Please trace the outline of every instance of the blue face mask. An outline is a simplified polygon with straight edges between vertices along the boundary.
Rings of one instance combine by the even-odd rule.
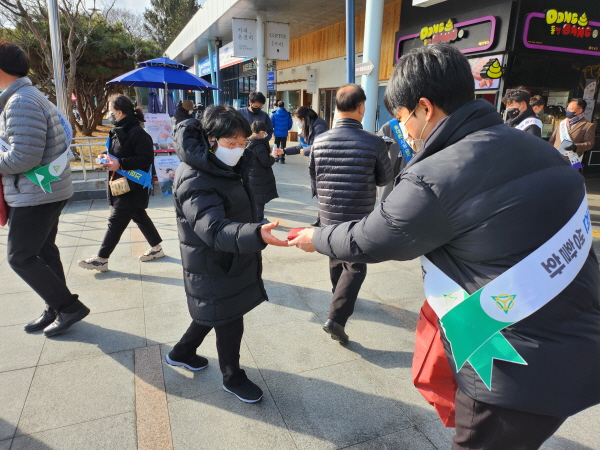
[[[575,112],[571,111],[566,111],[566,118],[570,118],[569,119],[574,117],[575,116]]]

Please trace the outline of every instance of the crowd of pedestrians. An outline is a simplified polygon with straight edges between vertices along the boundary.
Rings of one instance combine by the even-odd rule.
[[[199,372],[209,361],[197,352],[208,333],[214,328],[223,389],[246,403],[259,402],[264,394],[240,366],[240,347],[244,329],[244,315],[268,299],[262,279],[261,251],[268,245],[295,248],[328,256],[333,298],[324,330],[343,345],[350,341],[345,329],[370,263],[421,258],[426,298],[416,336],[440,352],[414,356],[417,373],[435,357],[446,365],[445,379],[419,380],[429,401],[443,387],[453,386],[446,402],[456,429],[452,449],[535,450],[570,416],[600,402],[597,380],[600,375],[600,269],[593,248],[583,177],[553,147],[583,153],[590,128],[582,117],[586,102],[574,98],[567,110],[569,114],[549,143],[539,138],[541,128],[527,92],[519,88],[505,95],[509,127],[489,102],[475,99],[470,63],[454,46],[430,45],[409,52],[397,63],[384,96],[386,108],[395,117],[376,135],[361,129],[367,99],[360,85],[345,85],[336,92],[337,122],[331,130],[312,108],[300,107],[294,112],[304,145],[287,148],[285,137],[293,119],[282,103],[271,117],[262,109],[267,100],[260,91],[250,94],[248,107],[211,106],[195,119],[186,103],[174,132],[175,151],[181,162],[173,181],[173,195],[187,302],[192,320],[186,332],[166,357],[166,363]],[[71,134],[67,120],[30,82],[28,57],[16,44],[0,42],[0,145],[0,176],[9,213],[8,264],[45,301],[42,315],[25,326],[26,333],[42,330],[46,336],[58,335],[91,312],[67,287],[56,238],[60,213],[73,191],[67,158]],[[145,117],[126,96],[111,97],[108,108],[113,127],[103,164],[108,173],[107,194],[112,208],[105,237],[98,254],[78,263],[82,268],[108,271],[108,259],[131,220],[137,224],[151,247],[139,260],[146,261],[164,256],[159,233],[147,214],[153,143],[141,125]],[[278,196],[272,167],[276,159],[295,154],[308,156],[308,171],[320,218],[289,241],[280,240],[271,233],[279,224],[264,218],[265,204]],[[274,133],[278,148],[273,151],[269,143]],[[377,205],[377,187],[386,189]]]

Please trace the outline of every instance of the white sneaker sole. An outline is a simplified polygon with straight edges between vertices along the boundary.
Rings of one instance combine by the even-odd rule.
[[[180,362],[172,360],[169,357],[167,353],[166,357],[166,361],[169,365],[179,367],[183,367],[189,369],[187,370],[195,371],[199,371],[204,369],[209,365],[207,364],[204,366],[199,368],[195,368],[185,363]]]
[[[154,255],[141,255],[139,258],[140,261],[145,262],[160,258],[165,256],[165,252],[161,252]]]
[[[109,271],[108,266],[103,267],[99,267],[91,265],[89,265],[81,261],[79,263],[78,261],[78,266],[87,270],[95,270],[101,272],[105,272]]]
[[[223,384],[223,388],[225,391],[234,395],[240,400],[246,403],[254,403],[258,402],[262,399],[263,395],[257,399],[253,400],[243,398],[238,395],[234,392],[230,390],[224,385]]]

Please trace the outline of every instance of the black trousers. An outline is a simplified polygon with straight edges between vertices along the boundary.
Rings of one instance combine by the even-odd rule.
[[[274,144],[278,146],[281,149],[285,149],[286,147],[287,141],[287,137],[275,137],[274,140]],[[284,156],[286,155],[281,155]]]
[[[244,370],[240,369],[239,363],[241,342],[244,329],[243,316],[233,321],[223,325],[214,327],[216,335],[216,344],[220,369],[223,375],[223,383],[230,386],[240,385],[246,378]],[[201,325],[192,320],[191,325],[177,344],[173,347],[173,358],[186,358],[194,355],[206,336],[212,329],[213,327]]]
[[[71,293],[67,286],[59,250],[55,243],[57,233],[60,214],[67,200],[47,204],[25,207],[12,207],[9,212],[9,224],[7,258],[9,265],[46,303],[46,307],[60,312],[77,301],[78,296]]]
[[[353,312],[360,288],[366,277],[367,269],[367,265],[363,263],[352,263],[330,258],[330,276],[333,288],[333,296],[328,318],[342,326],[344,326]]]
[[[480,402],[471,398],[458,389],[456,396],[456,434],[453,440],[452,450],[465,450],[469,449],[486,450],[537,450],[550,437],[554,434],[566,419],[509,409]]]
[[[153,247],[159,245],[162,240],[155,226],[145,210],[141,208],[135,209],[123,209],[113,208],[108,220],[108,229],[103,240],[98,256],[101,258],[109,258],[119,241],[124,231],[132,220],[136,223],[142,233],[148,242]]]

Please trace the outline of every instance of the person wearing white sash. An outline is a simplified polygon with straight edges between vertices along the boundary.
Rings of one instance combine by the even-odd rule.
[[[370,215],[361,220],[303,231],[289,244],[347,261],[370,263],[421,258],[427,303],[436,312],[446,356],[458,388],[455,394],[455,433],[452,449],[537,450],[568,417],[600,402],[600,268],[591,244],[591,226],[583,179],[546,141],[506,126],[493,106],[482,99],[475,100],[468,60],[453,46],[435,44],[412,50],[398,61],[383,98],[387,108],[404,125],[417,152],[401,174],[391,194]]]
[[[61,211],[73,193],[71,174],[67,154],[70,146],[72,131],[68,122],[55,106],[46,99],[43,93],[33,86],[27,75],[30,67],[27,55],[18,45],[7,42],[0,42],[0,89],[4,90],[0,97],[0,138],[2,149],[0,153],[0,170],[5,198],[10,207],[7,258],[10,267],[45,301],[45,309],[39,317],[26,324],[24,328],[26,332],[44,331],[45,336],[54,336],[67,330],[70,326],[84,318],[90,311],[67,286],[59,250],[55,243]]]
[[[585,111],[587,104],[586,100],[574,98],[570,101],[567,107],[566,116],[555,129],[548,142],[553,145],[557,149],[562,149],[576,152],[581,159],[585,152],[591,150],[595,144],[596,124],[586,120],[585,115]]]
[[[502,100],[506,108],[507,117],[506,124],[513,128],[527,132],[541,138],[542,123],[541,121],[530,105],[530,101],[531,97],[528,91],[520,87],[512,90],[508,90]]]

